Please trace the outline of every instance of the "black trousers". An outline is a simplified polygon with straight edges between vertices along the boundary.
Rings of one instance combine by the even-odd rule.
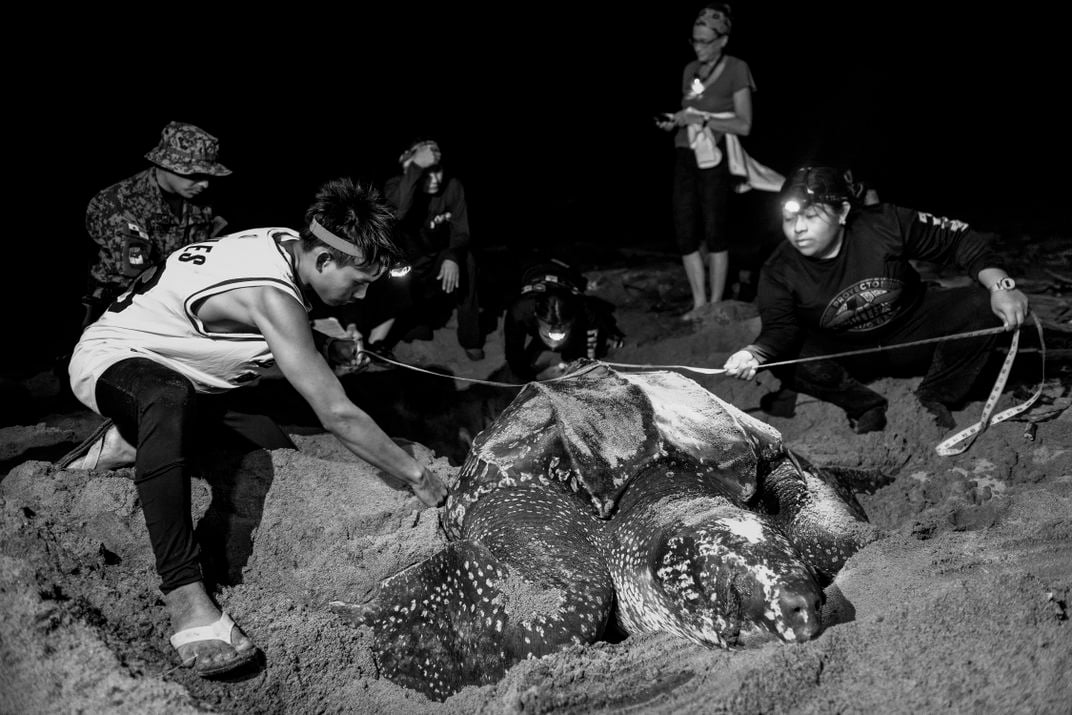
[[[917,390],[917,398],[954,405],[965,399],[985,366],[1001,334],[993,334],[971,338],[945,341],[834,360],[817,360],[771,369],[781,381],[783,389],[795,390],[834,404],[844,409],[849,418],[855,419],[871,408],[888,406],[887,399],[862,383],[883,375],[925,374]],[[991,310],[989,292],[977,286],[948,289],[926,286],[920,304],[907,316],[877,338],[848,340],[816,335],[809,336],[801,350],[800,357],[809,357],[909,342],[995,327],[1001,323]]]
[[[114,422],[123,438],[136,447],[135,484],[144,515],[161,580],[161,591],[166,594],[175,588],[202,580],[199,548],[195,540],[191,512],[190,463],[191,453],[229,441],[252,448],[295,448],[294,444],[271,418],[242,411],[245,388],[218,395],[197,394],[188,378],[147,358],[129,358],[110,367],[101,375],[96,387],[96,397],[101,414]]]

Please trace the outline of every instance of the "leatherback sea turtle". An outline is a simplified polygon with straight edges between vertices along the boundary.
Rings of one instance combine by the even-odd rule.
[[[601,639],[614,616],[626,634],[666,631],[700,643],[728,647],[768,637],[800,642],[818,634],[822,591],[849,556],[878,535],[849,491],[784,446],[779,432],[726,403],[689,378],[669,371],[621,372],[599,363],[582,363],[566,380],[528,384],[494,423],[477,437],[449,498],[444,523],[451,541],[441,552],[383,581],[372,604],[333,603],[335,612],[373,628],[376,661],[387,678],[441,700],[466,685],[495,682],[514,662]]]

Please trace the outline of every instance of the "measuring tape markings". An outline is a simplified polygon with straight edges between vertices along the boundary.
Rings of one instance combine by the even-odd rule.
[[[1009,408],[991,417],[1008,378],[1018,350],[1019,340],[1019,331],[1014,333],[1010,347],[996,381],[986,401],[979,421],[938,444],[935,449],[940,456],[950,456],[962,453],[967,450],[979,435],[993,425],[1020,414],[1032,407],[1042,394],[1045,381],[1045,347],[1042,326],[1032,312],[1031,317],[1036,327],[1039,336],[1042,374],[1037,388],[1032,396],[1022,403]]]

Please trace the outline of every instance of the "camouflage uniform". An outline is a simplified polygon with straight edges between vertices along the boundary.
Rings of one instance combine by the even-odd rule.
[[[89,203],[86,214],[86,231],[99,248],[98,256],[90,269],[86,298],[87,322],[94,320],[140,271],[161,261],[174,250],[188,244],[205,240],[219,234],[227,221],[215,215],[211,207],[197,204],[181,198],[181,216],[175,216],[157,180],[157,167],[152,167],[101,191]],[[181,175],[204,174],[223,177],[232,172],[216,161],[218,143],[215,137],[190,124],[171,122],[162,132],[160,144],[145,156],[153,164]]]
[[[176,217],[168,205],[156,180],[156,168],[149,168],[98,193],[89,204],[86,215],[86,230],[100,249],[96,263],[90,269],[91,294],[101,297],[115,296],[144,269],[159,262],[177,248],[212,237],[225,223],[222,218],[214,217],[211,207],[198,205],[182,200],[182,218]]]

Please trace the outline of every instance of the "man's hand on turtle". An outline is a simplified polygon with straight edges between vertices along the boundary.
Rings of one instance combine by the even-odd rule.
[[[426,506],[433,507],[439,506],[443,504],[448,494],[448,490],[446,486],[439,477],[427,468],[423,468],[421,477],[418,483],[411,485],[413,492]]]

